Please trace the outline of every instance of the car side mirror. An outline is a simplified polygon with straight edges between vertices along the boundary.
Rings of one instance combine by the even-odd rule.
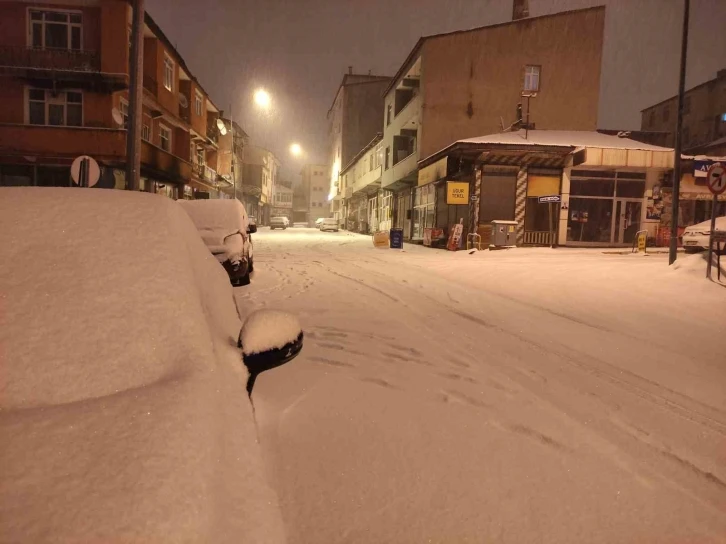
[[[251,314],[245,321],[241,329],[238,341],[238,347],[242,349],[244,363],[248,367],[249,377],[247,384],[247,391],[250,396],[256,379],[260,373],[280,366],[294,359],[302,351],[303,339],[303,332],[296,316],[288,313],[274,310],[260,310]]]
[[[252,234],[257,232],[257,228],[256,224],[250,223],[247,230],[248,234]]]

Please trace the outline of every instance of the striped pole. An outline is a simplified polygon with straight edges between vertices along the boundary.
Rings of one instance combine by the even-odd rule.
[[[527,182],[527,167],[522,167],[517,174],[516,185],[515,208],[515,219],[517,223],[516,239],[518,247],[523,244],[524,236],[524,226],[526,202]]]

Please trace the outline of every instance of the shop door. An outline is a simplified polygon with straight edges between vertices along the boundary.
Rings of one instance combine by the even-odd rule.
[[[615,207],[615,211],[614,216],[616,220],[613,225],[613,243],[618,244],[632,244],[635,238],[635,234],[640,230],[642,204],[642,200],[634,200],[616,199],[614,203]]]

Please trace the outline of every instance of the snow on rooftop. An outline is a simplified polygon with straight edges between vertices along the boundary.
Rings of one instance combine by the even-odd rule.
[[[278,506],[263,473],[253,417],[245,389],[247,372],[235,343],[241,326],[227,274],[206,248],[189,218],[175,202],[159,195],[89,188],[0,188],[0,442],[0,490],[0,542],[102,542],[118,541],[279,542],[284,540]]]
[[[511,132],[501,133],[461,140],[456,143],[489,144],[514,145],[532,145],[582,148],[587,147],[655,151],[672,152],[672,149],[639,142],[631,139],[601,133],[594,131],[530,130],[519,130]]]

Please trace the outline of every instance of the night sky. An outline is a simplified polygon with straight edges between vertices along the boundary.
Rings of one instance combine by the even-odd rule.
[[[147,0],[146,10],[157,21],[220,109],[231,112],[256,143],[270,148],[283,160],[283,174],[296,180],[302,162],[325,162],[327,139],[326,114],[345,71],[350,64],[358,72],[393,76],[420,36],[510,21],[512,0],[206,0]],[[682,0],[530,0],[530,16],[605,4],[607,8],[599,117],[600,128],[639,129],[641,109],[677,93]],[[713,78],[718,70],[726,67],[726,0],[691,0],[691,12],[687,88]],[[253,106],[252,93],[259,86],[265,87],[273,97],[275,108],[265,116]],[[288,153],[289,143],[299,141],[307,155],[295,160]],[[574,83],[587,74],[572,74]]]

